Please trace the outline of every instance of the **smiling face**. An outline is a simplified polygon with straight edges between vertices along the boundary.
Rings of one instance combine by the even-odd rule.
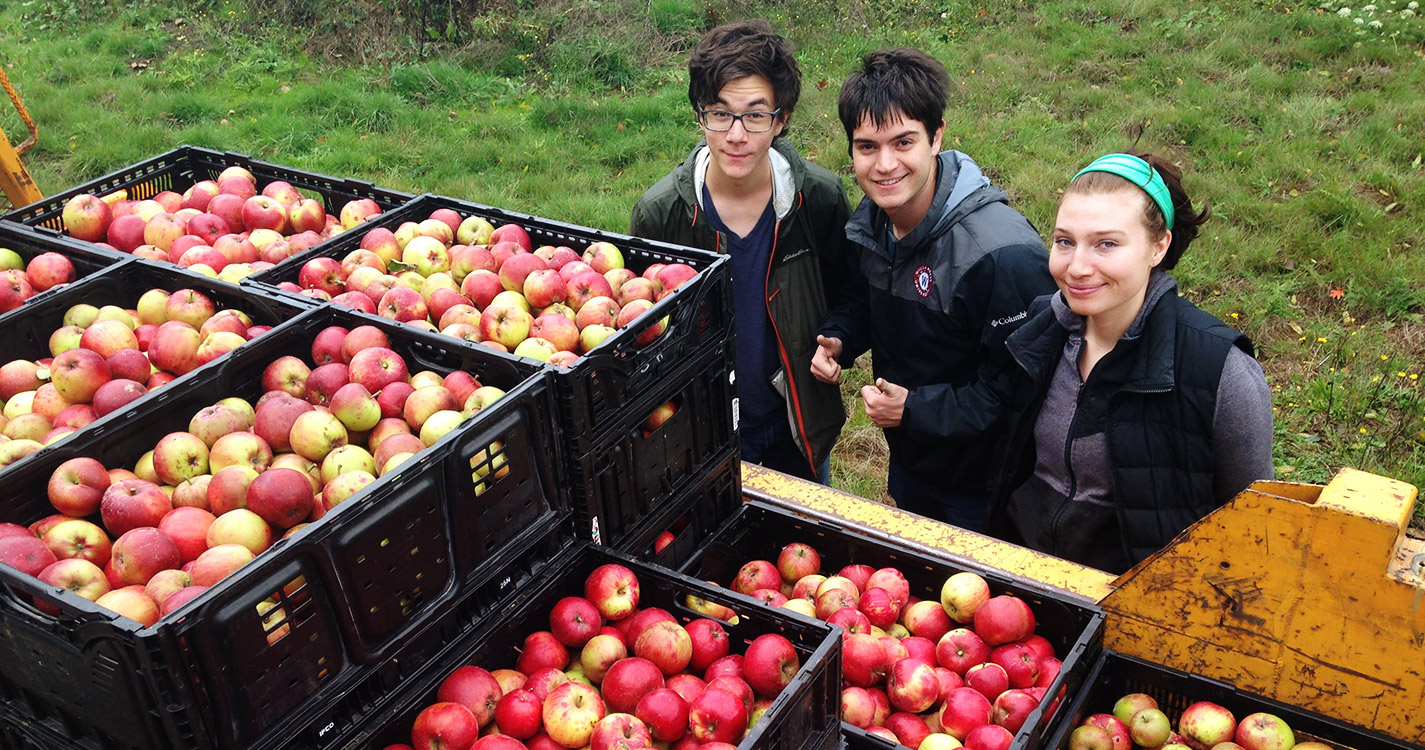
[[[715,132],[703,127],[712,158],[709,170],[717,170],[729,183],[770,179],[770,164],[768,153],[775,137],[781,133],[786,119],[780,115],[769,131],[760,133],[748,133],[741,120],[736,120],[728,131]],[[720,90],[715,101],[702,104],[705,109],[721,109],[737,114],[755,111],[772,111],[777,108],[772,84],[763,76],[755,75],[733,80]]]
[[[933,134],[927,133],[925,124],[898,114],[879,127],[865,117],[851,134],[851,155],[857,180],[864,193],[892,219],[898,237],[910,232],[928,212],[935,190],[936,163],[944,130],[943,121]]]
[[[1161,262],[1171,239],[1171,232],[1153,239],[1143,219],[1148,198],[1140,189],[1128,188],[1111,192],[1083,194],[1070,192],[1061,202],[1053,231],[1049,268],[1071,309],[1087,318],[1090,331],[1103,332],[1115,339],[1127,329],[1143,305],[1151,270]]]

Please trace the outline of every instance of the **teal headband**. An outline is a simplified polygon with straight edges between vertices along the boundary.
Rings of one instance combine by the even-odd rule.
[[[1074,181],[1087,172],[1103,172],[1115,175],[1125,179],[1142,189],[1159,208],[1165,219],[1166,228],[1173,229],[1175,222],[1175,213],[1170,192],[1160,174],[1144,160],[1136,156],[1122,153],[1104,155],[1074,175]]]

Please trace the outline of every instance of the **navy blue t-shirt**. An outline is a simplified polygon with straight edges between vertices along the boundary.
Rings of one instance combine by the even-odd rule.
[[[776,227],[775,213],[770,202],[754,228],[746,237],[739,237],[724,225],[717,213],[705,183],[702,196],[710,226],[727,238],[726,251],[730,257],[736,332],[736,385],[740,408],[740,427],[745,430],[763,427],[785,417],[785,402],[771,384],[771,378],[780,366],[775,340],[766,308],[766,280]]]

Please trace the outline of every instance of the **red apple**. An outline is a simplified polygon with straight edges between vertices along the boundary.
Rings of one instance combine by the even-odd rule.
[[[476,741],[479,734],[479,726],[472,712],[460,703],[440,702],[426,707],[417,716],[412,728],[412,745],[415,750],[468,750]]]

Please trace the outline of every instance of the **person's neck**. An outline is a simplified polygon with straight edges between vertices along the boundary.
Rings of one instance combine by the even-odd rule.
[[[1117,342],[1123,338],[1141,311],[1146,299],[1146,287],[1139,297],[1135,305],[1125,306],[1096,315],[1085,317],[1085,338],[1094,346],[1104,351],[1111,350]]]
[[[759,196],[769,197],[772,189],[772,170],[769,158],[757,169],[743,177],[733,178],[710,164],[704,177],[705,185],[716,203],[725,200],[736,202]]]

